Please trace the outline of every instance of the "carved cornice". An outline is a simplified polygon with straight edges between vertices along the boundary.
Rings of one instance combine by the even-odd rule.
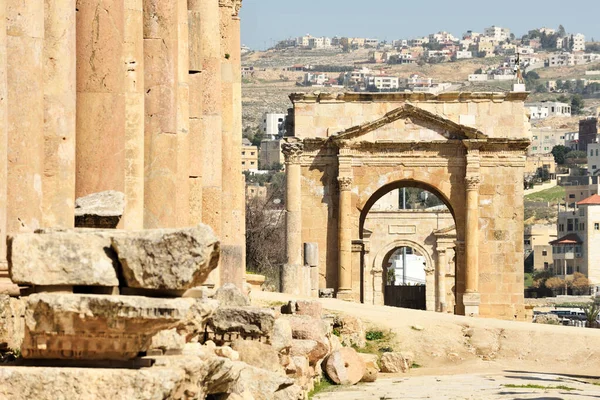
[[[353,179],[350,177],[338,177],[337,180],[338,180],[339,190],[342,191],[350,191],[352,187]]]
[[[304,148],[304,144],[300,142],[286,142],[281,145],[282,152],[285,158],[285,162],[289,164],[295,164],[300,163],[301,157],[303,153]]]
[[[219,6],[221,7],[232,8],[232,16],[237,17],[242,6],[242,0],[219,0]]]
[[[401,102],[410,101],[447,102],[451,101],[462,102],[468,102],[473,101],[480,102],[525,101],[529,94],[529,92],[449,92],[436,95],[427,93],[400,92],[380,93],[356,93],[352,92],[344,93],[335,93],[319,92],[317,93],[293,93],[288,97],[294,102],[363,102]]]

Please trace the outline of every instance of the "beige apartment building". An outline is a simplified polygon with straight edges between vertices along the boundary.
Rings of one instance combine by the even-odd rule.
[[[565,145],[565,141],[570,130],[562,129],[536,128],[532,128],[532,141],[530,146],[528,149],[528,155],[541,154],[547,154],[551,152],[553,147],[557,145]]]
[[[552,247],[549,243],[557,239],[557,228],[556,224],[545,225],[537,224],[536,225],[526,226],[524,234],[524,247],[526,255],[533,253],[534,261],[534,270],[539,271],[551,269],[553,268],[553,258]]]
[[[591,283],[595,286],[600,286],[600,266],[597,262],[600,258],[600,195],[596,194],[576,203],[577,209],[570,211],[560,212],[558,220],[558,233],[559,239],[552,242],[554,267],[555,273],[560,276],[568,276],[578,272],[582,273],[587,276]]]
[[[258,147],[253,145],[243,144],[241,153],[242,157],[241,159],[242,165],[242,171],[251,171],[258,170]]]
[[[540,168],[547,169],[550,175],[550,179],[555,179],[556,175],[556,165],[553,154],[547,153],[549,154],[540,154],[528,155],[526,159],[525,170],[524,172],[526,176],[535,176]]]

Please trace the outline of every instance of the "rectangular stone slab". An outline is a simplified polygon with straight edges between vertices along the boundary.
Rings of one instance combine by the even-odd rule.
[[[37,234],[33,233],[21,234],[9,238],[8,243],[9,254],[8,258],[11,279],[17,284],[46,286],[67,285],[96,286],[119,286],[116,269],[118,262],[116,256],[112,250],[110,236],[102,234],[86,233],[73,231],[56,232]]]
[[[151,343],[152,336],[160,331],[172,328],[186,320],[194,301],[190,299],[164,299],[133,296],[115,296],[72,294],[59,294],[42,293],[32,295],[27,298],[25,314],[25,335],[21,350],[23,357],[33,359],[115,360],[126,360],[135,358],[139,353],[147,350]]]

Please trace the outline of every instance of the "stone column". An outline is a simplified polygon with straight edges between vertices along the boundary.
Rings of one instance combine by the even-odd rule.
[[[469,150],[467,157],[467,173],[465,178],[466,194],[466,213],[465,236],[465,255],[466,261],[465,265],[466,269],[465,274],[465,293],[463,296],[463,303],[465,307],[465,315],[477,316],[479,312],[480,296],[478,290],[479,271],[478,264],[479,226],[479,189],[480,185],[479,164],[479,150]]]
[[[9,282],[6,256],[7,214],[7,164],[8,160],[7,155],[7,148],[8,144],[7,137],[7,50],[6,23],[6,0],[0,0],[0,281]]]
[[[145,96],[145,151],[144,228],[174,227],[178,225],[178,182],[177,172],[180,166],[180,147],[179,105],[179,45],[179,0],[174,3],[160,0],[144,0],[143,4],[144,16],[144,74]]]
[[[283,267],[281,274],[281,285],[283,293],[295,294],[299,294],[300,267],[302,269],[302,226],[301,203],[301,157],[303,150],[303,144],[296,142],[288,142],[282,144],[282,151],[285,157],[286,167],[286,245],[287,263]]]
[[[237,228],[240,223],[240,213],[235,213],[235,200],[239,199],[239,194],[241,175],[241,130],[234,133],[235,111],[242,112],[234,108],[234,86],[236,85],[234,75],[235,66],[233,62],[233,52],[240,53],[234,48],[237,41],[232,38],[238,34],[233,16],[235,12],[233,0],[221,1],[220,6],[221,51],[223,56],[221,60],[222,106],[222,183],[223,181],[222,196],[221,273],[220,277],[221,283],[232,283],[241,288],[243,283],[242,247],[237,242],[238,237]],[[234,135],[240,134],[239,147],[234,147]]]
[[[76,41],[77,106],[76,119],[76,198],[107,190],[115,190],[124,192],[125,146],[125,98],[124,93],[126,64],[122,58],[124,46],[124,28],[125,24],[123,3],[98,0],[77,0],[76,25],[77,36]]]
[[[447,249],[444,247],[437,247],[437,266],[436,270],[437,274],[437,298],[436,311],[441,312],[446,312],[447,308],[446,303],[446,287],[445,283],[446,277],[447,260],[446,253]]]
[[[123,48],[126,71],[124,84],[125,108],[125,151],[124,190],[126,198],[126,208],[120,225],[123,229],[132,230],[139,230],[144,228],[144,129],[145,120],[144,64],[143,6],[143,0],[127,0],[125,4],[124,44]]]
[[[43,49],[44,77],[44,146],[45,150],[44,165],[44,176],[42,184],[43,198],[43,226],[71,228],[74,224],[75,169],[76,107],[76,0],[44,0],[44,45]]]
[[[318,243],[310,243],[306,242],[308,243],[304,243],[304,261],[305,266],[309,268],[309,277],[306,283],[307,287],[305,291],[308,296],[313,297],[318,297],[319,283],[319,258]]]
[[[351,201],[352,195],[351,191],[353,179],[347,176],[338,177],[339,191],[339,210],[338,233],[339,258],[338,263],[338,285],[337,298],[348,299],[352,298],[352,240]]]
[[[7,74],[8,88],[6,97],[8,130],[7,167],[7,234],[31,231],[42,226],[42,209],[44,165],[44,61],[43,57],[44,37],[44,0],[6,0],[6,34]]]
[[[190,216],[190,150],[189,127],[190,123],[189,82],[189,38],[188,7],[187,0],[177,0],[177,60],[177,120],[176,124],[177,132],[177,169],[176,173],[177,187],[176,203],[177,227],[183,227],[189,226]]]

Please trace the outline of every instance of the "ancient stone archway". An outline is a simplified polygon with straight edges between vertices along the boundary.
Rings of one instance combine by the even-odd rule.
[[[307,284],[299,278],[302,265],[302,242],[313,242],[319,245],[319,288],[335,288],[337,297],[355,301],[365,301],[366,297],[361,288],[364,277],[365,254],[370,254],[368,238],[361,237],[362,215],[379,192],[402,182],[411,182],[433,188],[450,208],[455,220],[455,239],[451,247],[447,243],[440,247],[439,256],[448,259],[447,249],[456,247],[455,268],[456,313],[511,318],[523,317],[522,260],[523,204],[522,200],[525,151],[529,143],[529,127],[523,103],[527,93],[450,93],[437,96],[406,93],[374,94],[353,94],[292,95],[294,134],[283,147],[286,157],[287,179],[287,239],[288,263],[284,270],[284,291],[293,292]],[[440,237],[448,241],[447,233],[439,232]],[[444,302],[438,300],[440,312]]]

